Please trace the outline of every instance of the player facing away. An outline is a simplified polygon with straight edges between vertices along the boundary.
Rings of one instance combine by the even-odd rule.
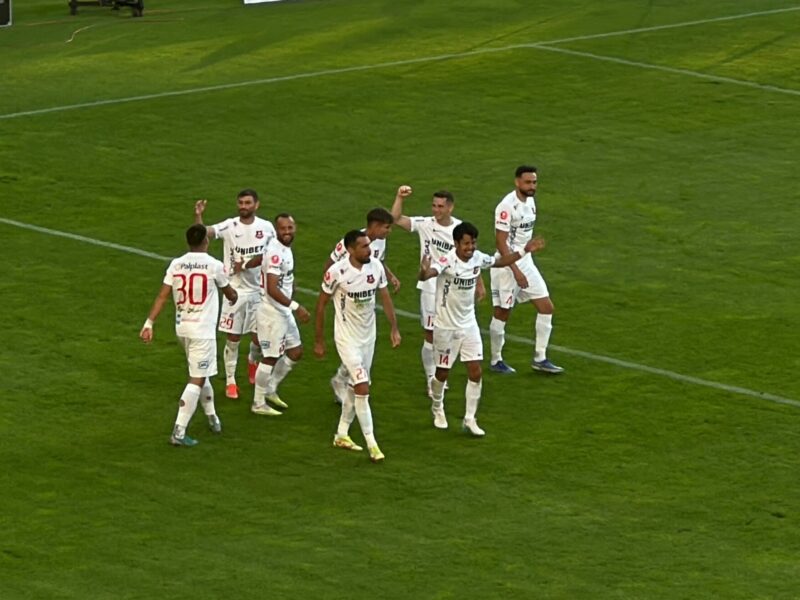
[[[452,216],[454,201],[453,194],[446,190],[437,191],[433,195],[431,206],[432,216],[407,216],[402,214],[404,200],[412,195],[412,188],[406,185],[399,186],[391,211],[396,225],[410,232],[418,233],[420,244],[420,260],[428,254],[433,264],[453,249],[453,230],[462,221]],[[421,351],[421,359],[426,379],[427,395],[433,395],[430,386],[435,370],[433,343],[433,325],[435,313],[436,281],[431,279],[417,282],[417,287],[420,292],[420,318],[424,336]],[[478,277],[475,291],[478,302],[486,296],[482,278]]]
[[[376,324],[375,313],[376,295],[380,295],[384,311],[391,327],[390,338],[392,347],[397,347],[401,341],[393,304],[387,288],[385,269],[381,261],[373,257],[369,237],[362,231],[354,230],[347,233],[344,238],[347,257],[335,263],[326,270],[316,308],[314,354],[321,359],[325,354],[324,327],[326,306],[332,297],[335,311],[334,338],[337,351],[347,373],[348,381],[342,404],[341,415],[333,442],[334,447],[355,451],[363,450],[349,436],[349,429],[353,419],[357,418],[368,448],[370,460],[380,462],[385,458],[378,445],[373,430],[373,422],[369,402],[371,371],[376,339]]]
[[[386,254],[386,239],[391,232],[394,219],[390,212],[382,208],[374,208],[367,213],[367,228],[361,231],[366,234],[369,240],[371,258],[383,264],[387,280],[392,286],[394,293],[398,293],[401,283],[384,262]],[[330,382],[333,389],[336,402],[342,404],[346,394],[348,375],[344,365],[340,365]],[[341,239],[336,245],[325,263],[323,274],[335,263],[349,255],[346,247],[345,240]]]
[[[213,389],[208,378],[217,374],[216,343],[215,328],[219,313],[218,287],[233,305],[237,300],[237,292],[230,284],[221,262],[207,254],[208,240],[206,228],[201,224],[194,224],[186,231],[186,238],[190,251],[170,263],[159,292],[140,332],[140,338],[146,343],[153,341],[153,325],[171,293],[175,304],[175,330],[179,341],[184,347],[188,363],[189,379],[180,399],[179,408],[170,443],[176,446],[194,446],[198,442],[186,434],[186,430],[200,400],[210,428],[215,433],[221,433],[222,427],[215,410]]]
[[[296,225],[293,217],[287,213],[280,213],[275,219],[276,237],[268,243],[261,262],[262,277],[265,282],[262,299],[256,315],[258,337],[263,358],[256,371],[254,396],[251,412],[260,415],[276,416],[282,413],[269,406],[267,401],[281,408],[289,407],[277,394],[278,386],[302,357],[303,351],[300,334],[293,313],[303,323],[310,321],[310,315],[306,309],[293,299],[294,260],[291,248],[296,232]]]
[[[515,251],[498,258],[483,253],[477,250],[478,229],[470,223],[462,222],[453,229],[455,248],[433,263],[430,254],[422,256],[419,279],[423,281],[436,278],[436,292],[433,343],[436,360],[436,369],[432,384],[432,410],[435,428],[446,429],[448,425],[444,409],[444,387],[454,361],[459,357],[466,367],[468,378],[465,395],[466,405],[463,429],[476,436],[482,436],[486,433],[477,425],[476,414],[481,394],[482,382],[481,361],[483,357],[482,341],[475,313],[475,287],[482,269],[506,266],[545,246],[541,239],[530,239],[521,251]]]
[[[248,372],[250,383],[254,383],[255,374],[260,358],[256,329],[255,315],[260,301],[260,269],[243,267],[251,257],[262,255],[267,243],[276,235],[272,223],[255,215],[260,206],[257,192],[252,189],[243,189],[237,196],[238,215],[208,227],[209,239],[223,239],[224,264],[232,285],[240,297],[235,306],[224,307],[219,322],[219,331],[225,334],[227,338],[223,352],[223,358],[226,375],[226,397],[234,399],[239,397],[236,376],[240,340],[243,335],[251,337],[248,358]],[[195,205],[195,223],[202,223],[202,217],[207,204],[207,200],[199,200]]]
[[[505,328],[512,309],[517,302],[531,302],[537,310],[535,325],[535,351],[531,366],[535,370],[553,374],[562,373],[564,369],[547,360],[546,353],[552,329],[554,307],[546,284],[531,256],[526,256],[523,260],[503,268],[494,268],[491,272],[491,290],[493,307],[493,317],[490,324],[490,338],[491,348],[490,369],[494,372],[510,374],[516,371],[502,360],[502,351],[505,341]],[[519,166],[515,173],[515,189],[505,196],[496,207],[495,218],[496,257],[501,257],[523,249],[532,236],[537,215],[535,197],[538,179],[536,166]]]

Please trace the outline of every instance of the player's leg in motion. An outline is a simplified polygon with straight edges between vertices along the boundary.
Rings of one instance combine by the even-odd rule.
[[[200,400],[203,410],[207,418],[210,430],[214,433],[222,433],[222,428],[221,421],[216,413],[214,399],[214,391],[209,379],[206,378],[201,389]]]
[[[553,304],[549,297],[545,297],[532,300],[538,312],[535,322],[535,351],[531,367],[536,370],[552,374],[558,374],[563,372],[563,368],[556,365],[547,359],[546,354],[547,349],[552,330],[552,323],[554,308]]]
[[[266,404],[266,397],[275,366],[284,352],[285,337],[288,327],[286,319],[279,315],[266,313],[263,308],[258,312],[257,319],[258,338],[261,346],[262,359],[256,370],[253,401],[251,407],[251,412],[258,415],[269,416],[278,416],[283,414]]]
[[[491,291],[493,307],[493,317],[490,323],[490,370],[497,373],[508,374],[514,373],[515,369],[505,363],[502,357],[502,352],[505,342],[505,328],[513,306],[515,302],[516,290],[516,284],[510,269],[504,268],[502,269],[491,269]]]
[[[339,404],[343,404],[345,398],[347,393],[348,383],[348,370],[343,363],[340,365],[332,378],[331,378],[330,383],[333,389],[335,401]]]
[[[240,336],[228,333],[223,352],[223,358],[226,376],[226,397],[233,399],[238,399],[238,387],[236,383],[236,370],[237,366],[240,341]]]
[[[424,337],[421,352],[421,359],[426,379],[427,392],[429,397],[432,397],[431,384],[436,368],[433,341],[433,321],[435,314],[435,295],[421,290],[420,295],[420,314]]]
[[[482,385],[482,377],[480,361],[470,361],[466,363],[468,378],[465,395],[466,399],[465,417],[463,423],[463,429],[471,434],[475,436],[485,436],[485,431],[478,426],[476,418],[477,411],[481,395]]]
[[[253,333],[249,346],[248,357],[248,379],[251,384],[255,384],[255,377],[257,368],[262,359],[262,356],[259,344],[255,333]]]
[[[171,444],[177,446],[191,446],[196,445],[197,441],[185,434],[186,430],[191,419],[196,409],[201,392],[203,378],[190,378],[180,398],[179,407],[172,435],[170,439]]]
[[[431,410],[434,421],[434,426],[439,429],[447,429],[448,425],[444,408],[444,396],[446,384],[452,363],[457,358],[458,348],[454,345],[455,331],[435,328],[433,332],[433,343],[436,368],[434,376],[431,380]]]

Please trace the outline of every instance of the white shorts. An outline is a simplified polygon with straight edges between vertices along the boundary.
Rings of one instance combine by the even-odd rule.
[[[347,370],[349,375],[348,383],[351,385],[370,382],[370,371],[374,354],[375,342],[374,336],[372,339],[364,340],[360,340],[355,343],[336,340],[336,345],[337,351],[343,364]]]
[[[449,369],[460,355],[461,362],[481,361],[483,357],[483,347],[479,327],[476,323],[464,329],[456,330],[434,328],[433,335],[434,358],[436,368]]]
[[[517,284],[512,271],[510,267],[494,268],[490,269],[492,306],[510,309],[517,302],[523,302],[548,297],[550,293],[544,280],[530,255],[527,255],[515,263],[526,277],[528,284],[527,288],[520,288]]]
[[[218,329],[222,332],[227,334],[240,335],[256,331],[256,313],[260,303],[260,292],[243,292],[239,294],[236,304],[232,306],[223,299]]]
[[[422,328],[427,331],[432,331],[435,314],[435,293],[420,291],[420,320]]]
[[[257,311],[257,335],[263,357],[279,357],[284,354],[285,350],[296,347],[301,345],[300,333],[293,315],[279,312],[274,310],[267,310],[263,307]]]
[[[182,337],[178,337],[179,342],[184,347],[188,364],[189,376],[193,378],[205,377],[211,377],[217,374],[216,339],[198,339]]]

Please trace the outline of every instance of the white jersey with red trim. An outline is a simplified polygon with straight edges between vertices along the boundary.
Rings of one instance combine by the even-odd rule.
[[[333,296],[335,315],[334,336],[337,344],[364,344],[374,339],[376,330],[375,307],[377,290],[387,286],[385,270],[381,262],[373,258],[359,269],[353,266],[349,259],[341,260],[330,267],[323,276],[322,291]]]
[[[454,249],[430,266],[439,273],[436,278],[436,314],[434,320],[434,328],[449,329],[464,329],[477,323],[475,313],[475,289],[481,270],[490,268],[495,262],[495,257],[476,250],[468,261],[461,260]]]
[[[376,239],[370,241],[371,257],[372,258],[382,262],[385,258],[386,254],[386,239]],[[344,243],[344,239],[341,239],[336,245],[330,255],[331,260],[335,263],[348,255],[348,253]],[[366,232],[363,228],[361,231]]]
[[[278,276],[278,288],[287,298],[291,299],[293,294],[294,270],[294,264],[293,253],[290,247],[284,245],[277,238],[273,238],[267,245],[265,250],[261,268],[264,280],[264,287],[262,291],[262,306],[267,307],[284,314],[292,314],[290,308],[279,303],[269,295],[266,288],[268,274]]]
[[[163,283],[171,287],[175,306],[175,320],[176,334],[180,337],[196,339],[216,339],[216,328],[219,317],[219,294],[217,288],[228,286],[229,280],[220,261],[204,252],[190,252],[173,260],[167,268]]]
[[[454,248],[453,231],[456,226],[462,222],[458,219],[451,217],[451,224],[446,226],[440,225],[433,216],[417,216],[409,218],[411,225],[410,231],[418,233],[420,241],[420,261],[425,255],[430,255],[432,264],[436,262]],[[435,294],[436,283],[434,279],[417,282],[417,289]]]
[[[516,195],[516,191],[512,191],[503,198],[496,208],[495,213],[495,229],[500,231],[509,232],[507,244],[511,252],[518,251],[523,251],[526,244],[532,238],[536,217],[536,206],[534,196],[529,197],[524,201],[520,201]]]
[[[209,227],[214,230],[215,237],[224,240],[224,254],[223,261],[232,286],[240,293],[258,292],[261,284],[259,267],[246,269],[238,273],[234,273],[234,264],[238,261],[242,260],[246,261],[253,257],[262,255],[267,243],[275,237],[275,230],[271,222],[256,216],[252,224],[242,224],[239,217],[234,217]]]

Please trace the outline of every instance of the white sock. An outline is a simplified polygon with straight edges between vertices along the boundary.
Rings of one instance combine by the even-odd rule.
[[[433,345],[426,340],[423,343],[421,351],[421,359],[426,377],[426,381],[430,381],[434,375],[435,371],[434,352]]]
[[[266,389],[267,395],[275,394],[279,385],[297,363],[284,354],[274,366],[268,385]]]
[[[342,405],[340,419],[336,434],[340,437],[345,437],[349,435],[349,428],[355,417],[355,398],[352,389],[348,385],[348,391],[345,395]]]
[[[260,406],[265,404],[265,397],[273,369],[273,366],[262,362],[258,364],[255,380],[253,405]]]
[[[215,415],[214,391],[208,379],[206,379],[201,391],[200,399],[205,415],[210,416]]]
[[[538,314],[536,319],[535,326],[536,337],[535,342],[535,355],[534,359],[537,363],[546,359],[546,352],[552,330],[552,314]]]
[[[252,339],[249,346],[248,361],[253,364],[260,362],[262,358],[261,350],[259,345],[252,342]]]
[[[372,416],[369,404],[369,395],[359,395],[355,394],[355,410],[360,426],[368,447],[378,446],[373,433],[373,425]]]
[[[490,323],[490,341],[491,353],[490,364],[495,364],[502,360],[502,352],[505,341],[505,332],[506,322],[493,317]]]
[[[333,379],[339,382],[344,385],[347,385],[349,375],[346,367],[341,363],[333,377]]]
[[[187,427],[196,409],[201,391],[200,386],[189,383],[186,386],[181,396],[178,413],[176,419],[174,432],[175,436],[181,438],[185,433]]]
[[[431,381],[432,400],[434,408],[443,408],[444,390],[445,382],[440,381],[434,376]]]
[[[226,375],[226,385],[235,384],[235,376],[238,358],[239,341],[234,342],[227,339],[224,347],[223,356]]]
[[[476,414],[481,394],[482,386],[482,381],[475,382],[468,379],[466,387],[466,405],[465,420],[470,420],[475,419]]]

